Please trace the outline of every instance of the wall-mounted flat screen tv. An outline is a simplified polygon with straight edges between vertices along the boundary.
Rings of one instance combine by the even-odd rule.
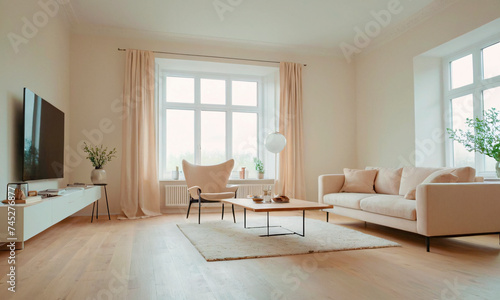
[[[48,102],[27,88],[24,88],[24,127],[23,174],[22,176],[24,181],[45,179],[64,178],[64,113]]]

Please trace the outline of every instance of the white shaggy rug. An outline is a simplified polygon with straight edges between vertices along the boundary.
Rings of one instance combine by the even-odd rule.
[[[335,251],[390,247],[400,246],[399,244],[337,225],[316,220],[306,218],[306,232],[305,237],[294,235],[289,235],[266,237],[260,237],[261,234],[266,234],[266,228],[244,229],[242,220],[235,224],[229,221],[216,221],[197,223],[176,224],[180,229],[207,261],[231,260],[253,258],[291,255]],[[296,232],[302,233],[302,217],[276,217],[270,216],[270,225],[279,225]],[[265,218],[247,220],[247,226],[265,226]],[[269,229],[271,234],[288,232],[282,228],[277,227]]]

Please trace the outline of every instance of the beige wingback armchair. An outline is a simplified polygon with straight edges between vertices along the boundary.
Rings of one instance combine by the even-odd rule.
[[[221,164],[208,166],[200,165],[195,165],[183,160],[182,163],[183,170],[186,180],[190,199],[186,218],[189,217],[190,208],[193,203],[198,203],[199,207],[198,216],[198,222],[200,225],[201,211],[201,203],[209,203],[220,202],[221,199],[235,198],[237,192],[238,186],[227,186],[228,180],[234,166],[234,160],[231,159]],[[233,222],[235,222],[234,205],[232,205]],[[224,216],[224,203],[222,203],[222,220]]]

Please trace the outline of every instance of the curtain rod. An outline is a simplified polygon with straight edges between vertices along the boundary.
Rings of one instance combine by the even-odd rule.
[[[255,62],[274,63],[278,64],[281,62],[277,61],[262,60],[254,59],[243,58],[229,57],[220,56],[202,55],[198,54],[178,53],[174,52],[156,51],[151,51],[154,53],[168,54],[177,55],[187,56],[200,57],[210,58],[227,59],[232,60],[251,61]],[[126,49],[122,48],[118,48],[118,51],[126,51]],[[303,64],[304,68],[308,64]]]

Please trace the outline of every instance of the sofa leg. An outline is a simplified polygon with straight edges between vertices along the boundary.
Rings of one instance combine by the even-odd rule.
[[[427,252],[430,252],[430,237],[426,237],[426,248]]]
[[[367,226],[367,222],[365,220],[364,224],[364,228],[368,227]]]
[[[326,221],[328,224],[329,220],[329,212],[326,212]]]

